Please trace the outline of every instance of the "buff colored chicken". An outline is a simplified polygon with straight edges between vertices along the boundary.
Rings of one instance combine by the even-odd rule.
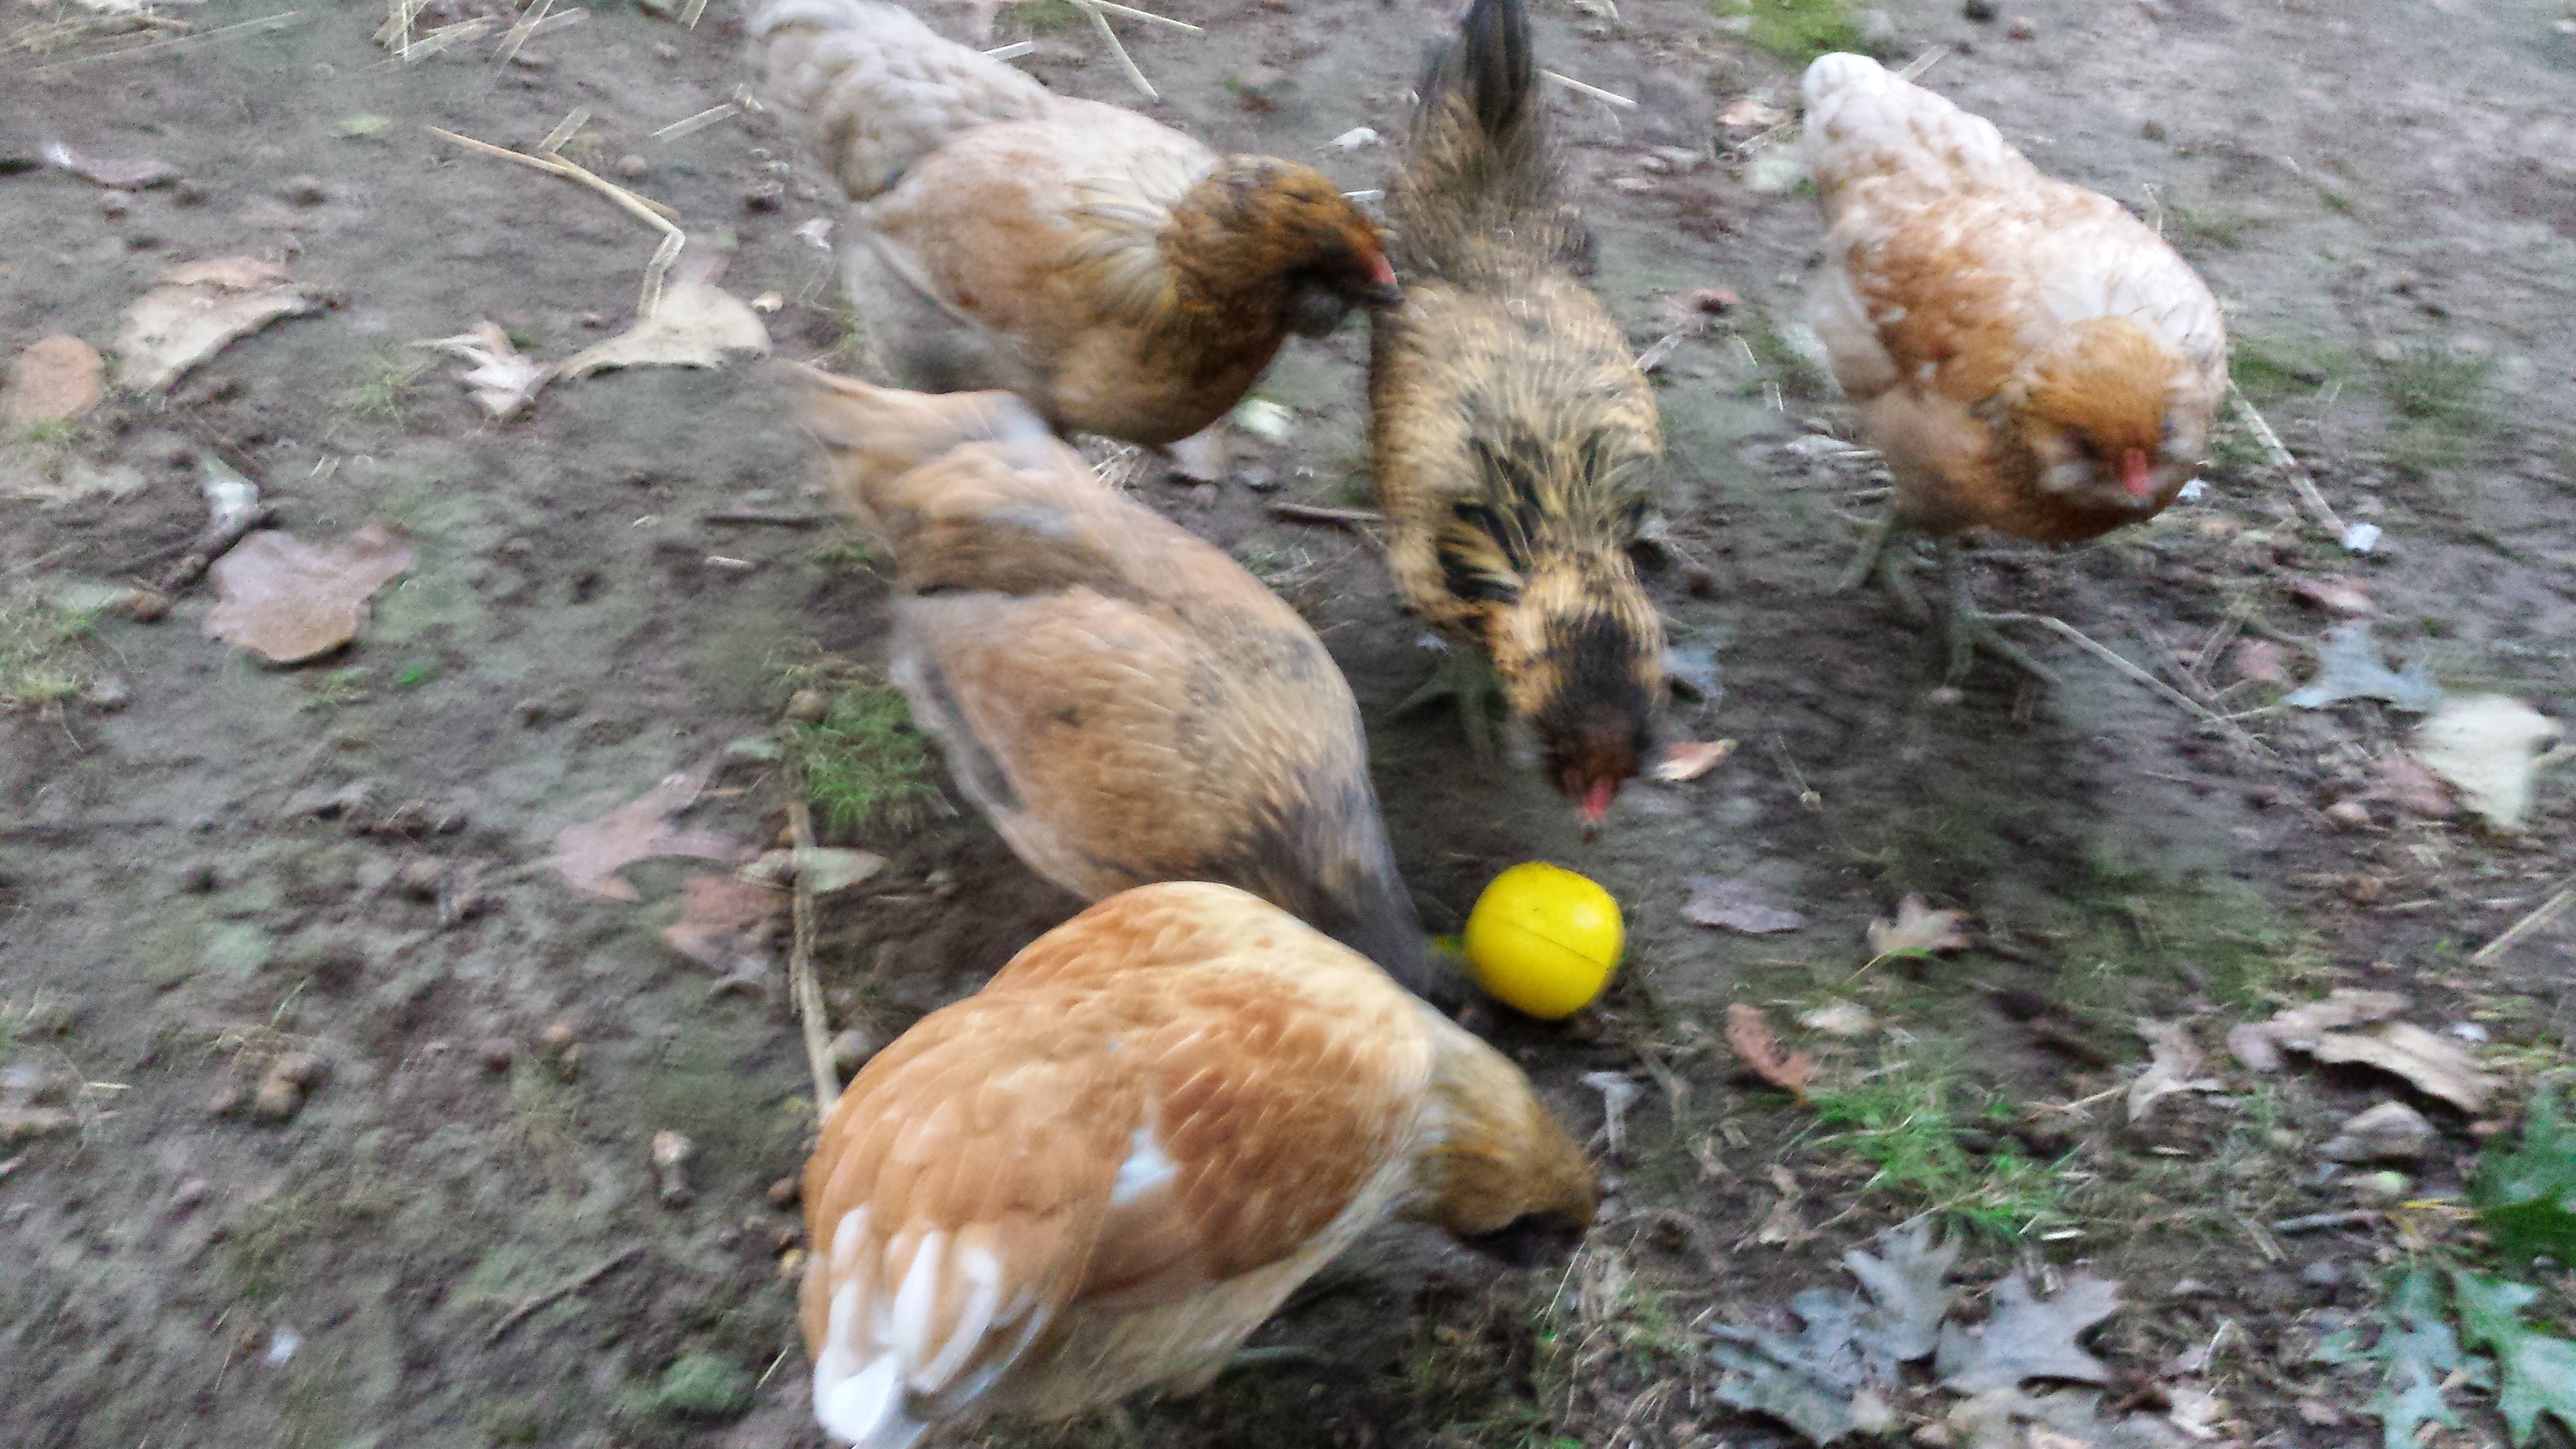
[[[1409,283],[1405,303],[1375,317],[1371,389],[1375,492],[1388,529],[1389,566],[1408,602],[1455,641],[1447,666],[1407,707],[1455,693],[1477,753],[1485,754],[1485,702],[1495,690],[1535,730],[1550,783],[1597,823],[1644,755],[1662,692],[1663,626],[1626,553],[1639,534],[1663,451],[1657,404],[1621,330],[1568,269],[1579,243],[1576,217],[1556,199],[1556,173],[1521,0],[1474,0],[1457,37],[1431,65],[1389,207]]]
[[[1896,484],[1894,504],[1840,588],[1857,587],[1875,565],[1906,598],[1888,538],[1896,530],[1938,539],[1948,585],[1951,680],[1964,676],[1978,643],[2045,675],[1974,609],[1952,536],[1974,526],[2044,543],[2074,543],[2150,518],[2167,506],[2197,469],[2228,386],[2221,312],[2205,284],[2160,237],[2107,197],[2043,175],[1984,120],[1854,54],[1818,58],[1804,76],[1806,148],[1828,231],[1828,263],[1809,298],[1809,320],[1827,347],[1837,379],[1860,407],[1864,437],[1884,455]]]
[[[1291,331],[1317,337],[1334,329],[1351,307],[1389,305],[1399,293],[1375,225],[1324,176],[1308,167],[1260,156],[1219,156],[1190,138],[1121,107],[1056,95],[1013,67],[947,40],[888,0],[767,0],[750,23],[764,96],[852,202],[838,244],[847,288],[874,351],[899,385],[928,392],[1003,389],[1023,396],[1053,426],[1151,445],[1173,444],[1209,428],[1240,400]]]
[[[1371,781],[1361,720],[1345,679],[1306,621],[1225,554],[1105,484],[1020,401],[1005,393],[930,395],[883,389],[805,369],[804,422],[829,453],[840,498],[886,536],[897,564],[899,597],[891,669],[920,723],[942,743],[953,776],[1024,861],[1046,878],[1091,901],[1156,880],[1214,880],[1248,889],[1376,960],[1407,987],[1445,1005],[1464,995],[1456,973],[1437,963],[1391,855]]]
[[[1199,1389],[1296,1287],[1374,1225],[1399,1217],[1524,1249],[1589,1226],[1599,1197],[1592,1166],[1509,1060],[1390,984],[1365,961],[1270,906],[1225,885],[1180,883],[1142,887],[1104,901],[1028,946],[978,994],[927,1016],[861,1070],[828,1118],[803,1182],[811,1256],[800,1303],[820,1425],[863,1449],[904,1449],[930,1428],[992,1415],[1057,1420],[1150,1386]]]

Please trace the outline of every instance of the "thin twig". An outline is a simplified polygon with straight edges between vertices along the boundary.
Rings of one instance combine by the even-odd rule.
[[[275,27],[301,17],[302,11],[288,11],[211,30],[134,47],[56,62],[37,68],[37,74],[97,63],[116,61],[188,47],[254,29]]]
[[[525,1319],[562,1298],[581,1291],[638,1256],[643,1250],[641,1244],[627,1248],[587,1270],[523,1302],[506,1316],[487,1334],[486,1345],[494,1344]]]
[[[839,1096],[839,1085],[830,1054],[827,1009],[821,995],[812,957],[815,928],[813,892],[800,868],[794,879],[792,901],[793,938],[790,961],[790,983],[813,1080],[817,1123],[827,1120]],[[788,803],[793,844],[800,857],[814,847],[810,808],[801,797]]]
[[[1093,0],[1101,10],[1139,20],[1163,25],[1193,33],[1204,33],[1202,27],[1195,24],[1117,3],[1113,0]]]
[[[678,139],[737,114],[743,109],[738,103],[729,101],[676,121],[650,133],[648,139],[657,142],[666,142]]]
[[[2147,671],[2058,618],[2025,613],[2002,613],[1982,616],[1990,622],[2015,622],[2036,624],[2050,629],[2086,650],[2128,677],[2188,711],[2205,722],[2227,728],[2241,737],[2245,732],[2229,724],[2225,718],[2155,677]]]
[[[669,207],[609,182],[578,165],[555,156],[541,156],[505,149],[433,125],[425,128],[436,135],[481,153],[507,159],[590,186],[662,233],[664,239],[647,266],[639,300],[638,319],[650,317],[660,300],[663,275],[685,246],[686,235],[671,219],[678,214]]]
[[[2269,424],[2231,379],[2230,391],[2238,408],[2272,463],[2286,472],[2301,501],[2319,524],[2338,540],[2345,536],[2346,526],[2319,491],[2303,465],[2289,451]]]
[[[755,510],[728,510],[701,515],[701,523],[712,526],[775,526],[798,529],[814,527],[830,520],[830,515],[819,513],[780,512]]]
[[[1136,65],[1102,12],[1102,0],[1073,0],[1111,50],[1115,59],[1129,79],[1149,100],[1160,101],[1159,93]]]
[[[505,63],[516,57],[521,47],[543,20],[554,0],[539,0],[534,6],[523,12],[522,18],[512,25],[496,55],[496,63]],[[394,0],[399,5],[406,0]]]
[[[274,519],[274,508],[261,504],[244,515],[208,529],[184,546],[186,552],[154,587],[156,592],[167,597],[193,584],[205,574],[213,563],[241,541],[249,533],[267,526]]]
[[[1636,100],[1589,84],[1551,70],[1542,70],[1541,74],[1578,92],[1626,110],[1636,110],[1639,104]]]
[[[1349,527],[1374,527],[1383,525],[1383,516],[1373,511],[1338,508],[1287,502],[1277,502],[1268,505],[1267,511],[1274,517],[1290,521]]]
[[[2561,890],[2523,917],[2470,958],[2472,964],[2482,966],[2491,964],[2527,935],[2550,922],[2576,900],[2576,885]]]
[[[2381,1215],[2377,1210],[2358,1209],[2324,1212],[2275,1221],[2267,1226],[2273,1234],[2287,1235],[2368,1224],[2378,1220]]]

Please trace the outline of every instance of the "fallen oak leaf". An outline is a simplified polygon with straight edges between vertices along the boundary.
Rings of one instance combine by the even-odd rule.
[[[251,533],[208,568],[219,601],[205,622],[205,632],[283,665],[313,659],[350,642],[365,624],[369,597],[387,582],[411,568],[414,556],[381,528],[370,524],[336,545],[316,546],[274,529]]]
[[[55,333],[32,342],[9,363],[6,390],[0,390],[0,423],[16,429],[77,418],[94,408],[104,395],[104,363],[97,351],[79,338]]]
[[[2060,1292],[2045,1300],[2036,1296],[2026,1276],[2018,1269],[1996,1287],[1993,1314],[1974,1334],[1953,1323],[1943,1325],[1934,1365],[1944,1387],[1968,1395],[2018,1387],[2025,1379],[2042,1378],[2099,1384],[2109,1380],[2105,1366],[2077,1343],[2081,1335],[2119,1309],[2118,1283],[2082,1273],[2071,1275]]]
[[[740,862],[752,853],[740,842],[714,831],[673,827],[670,819],[693,803],[721,758],[670,776],[644,795],[596,819],[567,827],[556,836],[556,853],[547,861],[575,888],[592,895],[629,902],[641,899],[635,888],[616,875],[627,864],[658,856],[684,856],[730,862]]]
[[[133,191],[151,188],[175,179],[179,174],[176,168],[165,162],[149,158],[115,160],[81,157],[59,142],[47,142],[42,149],[45,161],[56,168],[109,189]]]
[[[2298,1046],[2322,1063],[2366,1065],[2401,1077],[2423,1091],[2473,1114],[2483,1111],[2498,1082],[2479,1068],[2473,1055],[2456,1041],[2406,1022],[2387,1022],[2368,1035],[2330,1031]]]
[[[1653,779],[1668,783],[1683,783],[1698,779],[1735,751],[1738,742],[1731,739],[1708,742],[1678,741],[1669,746],[1663,757],[1652,769]]]
[[[478,403],[497,420],[505,419],[528,406],[549,376],[548,370],[520,354],[503,329],[486,319],[464,333],[446,338],[413,342],[413,347],[439,351],[475,364],[460,377]]]
[[[1756,884],[1745,878],[1720,878],[1700,876],[1685,881],[1693,893],[1682,909],[1684,917],[1695,924],[1750,933],[1771,933],[1800,929],[1807,923],[1801,914],[1773,904]]]
[[[278,266],[253,257],[235,256],[181,265],[163,274],[154,288],[125,309],[114,348],[118,356],[117,386],[138,391],[158,391],[238,337],[254,332],[278,318],[310,312],[317,306]]]
[[[704,282],[681,280],[667,284],[652,313],[624,334],[583,351],[553,370],[556,376],[575,380],[598,370],[653,365],[718,368],[732,352],[768,353],[771,345],[767,331],[750,307],[730,294]]]
[[[2167,1096],[2187,1092],[2224,1091],[2225,1083],[2215,1078],[2193,1078],[2201,1063],[2201,1051],[2181,1022],[2161,1022],[2141,1018],[2135,1028],[2150,1043],[2151,1065],[2130,1083],[2126,1096],[2127,1119],[2133,1126],[2142,1122],[2155,1103]]]
[[[2232,1054],[2250,1070],[2267,1073],[2279,1069],[2283,1046],[2304,1051],[2321,1033],[2388,1019],[2406,1008],[2406,999],[2398,993],[2339,987],[2322,1000],[2287,1009],[2264,1022],[2241,1024],[2228,1030],[2227,1042]]]
[[[1893,955],[1928,956],[1966,948],[1971,944],[1965,933],[1966,911],[1929,909],[1922,896],[1910,894],[1901,899],[1895,921],[1873,920],[1866,933],[1873,960]]]
[[[2519,700],[2498,694],[2448,700],[2416,730],[2415,754],[2425,767],[2455,788],[2463,802],[2497,832],[2518,833],[2532,802],[2532,783],[2541,769],[2568,756],[2569,750],[2541,750],[2562,733],[2561,725]]]
[[[766,975],[771,968],[770,940],[787,905],[785,894],[774,888],[724,874],[697,874],[682,880],[680,917],[660,933],[674,949],[732,979]]]
[[[1760,1009],[1742,1002],[1728,1006],[1725,1039],[1745,1066],[1767,1082],[1803,1099],[1816,1068],[1813,1059],[1805,1054],[1787,1051],[1781,1046]]]

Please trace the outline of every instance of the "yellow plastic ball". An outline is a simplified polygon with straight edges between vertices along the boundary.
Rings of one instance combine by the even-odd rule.
[[[1488,994],[1523,1014],[1546,1020],[1566,1017],[1598,999],[1616,971],[1624,950],[1624,925],[1618,903],[1604,888],[1586,877],[1543,862],[1528,862],[1506,870],[1489,883],[1473,908],[1464,932],[1464,945],[1479,984]]]

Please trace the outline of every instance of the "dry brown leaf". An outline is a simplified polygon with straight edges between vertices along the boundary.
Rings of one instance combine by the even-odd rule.
[[[250,534],[208,569],[220,601],[205,622],[206,633],[285,665],[311,659],[350,642],[364,625],[370,595],[413,565],[413,555],[379,527],[369,525],[339,544],[316,547],[282,531],[266,530]]]
[[[125,310],[115,344],[118,360],[117,385],[146,392],[161,389],[234,339],[257,330],[280,317],[310,312],[317,305],[294,284],[282,268],[255,258],[236,256],[183,265],[164,274],[157,285]]]
[[[2284,1010],[2266,1022],[2241,1024],[2227,1032],[2228,1048],[2244,1066],[2258,1073],[2278,1070],[2283,1046],[2304,1050],[2320,1033],[2387,1019],[2406,1007],[2405,997],[2392,992],[2339,988],[2323,1000]]]
[[[1804,1194],[1795,1177],[1786,1168],[1774,1163],[1767,1169],[1770,1180],[1780,1195],[1750,1239],[1758,1244],[1794,1247],[1814,1237],[1816,1232],[1806,1225],[1799,1210]]]
[[[460,377],[478,403],[496,419],[506,419],[529,405],[549,376],[547,369],[520,354],[502,328],[484,319],[466,333],[447,338],[414,342],[412,346],[443,352],[475,364]]]
[[[677,951],[731,978],[765,975],[771,968],[770,942],[789,900],[785,892],[726,874],[698,874],[682,881],[682,916],[660,934]]]
[[[557,375],[573,380],[599,370],[648,365],[719,367],[732,352],[768,353],[771,343],[765,328],[752,308],[717,287],[698,282],[675,281],[666,286],[652,314],[622,335],[583,351],[556,369]]]
[[[1728,739],[1711,742],[1679,741],[1669,746],[1663,757],[1652,769],[1653,779],[1669,783],[1682,783],[1698,779],[1733,752],[1738,742]]]
[[[2303,1048],[2321,1062],[2361,1064],[2398,1075],[2421,1090],[2473,1114],[2483,1111],[2497,1083],[2479,1068],[2473,1055],[2460,1043],[2409,1023],[2388,1021],[2369,1034],[2325,1032]]]
[[[1894,954],[1929,955],[1967,948],[1970,943],[1964,931],[1967,912],[1952,910],[1931,910],[1920,895],[1908,895],[1901,900],[1895,922],[1873,921],[1867,929],[1867,939],[1873,958]]]
[[[670,819],[693,803],[718,762],[712,759],[694,769],[670,776],[639,798],[597,819],[565,828],[556,837],[556,852],[548,862],[578,890],[610,899],[636,902],[639,892],[615,874],[628,864],[653,857],[682,856],[730,862],[746,860],[754,853],[740,843],[717,832],[674,827]]]
[[[2214,1078],[2193,1078],[2201,1063],[2201,1051],[2183,1024],[2140,1019],[2135,1027],[2151,1046],[2151,1064],[2130,1085],[2126,1095],[2127,1119],[2133,1125],[2141,1123],[2154,1104],[2167,1096],[2184,1092],[2223,1091],[2225,1084]]]
[[[1803,915],[1775,904],[1761,888],[1749,879],[1697,876],[1685,881],[1693,893],[1683,909],[1685,919],[1700,925],[1752,933],[1770,933],[1800,929],[1806,924]]]
[[[2288,682],[2288,651],[2284,645],[2268,639],[2249,639],[2238,642],[2231,654],[2238,678],[2252,683],[2282,685]]]
[[[2320,579],[2296,577],[2289,582],[2289,589],[2294,597],[2334,613],[2350,617],[2368,616],[2373,610],[2372,602],[2362,586],[2342,578]]]
[[[1738,1002],[1727,1007],[1726,1041],[1745,1066],[1765,1081],[1802,1098],[1815,1070],[1814,1060],[1805,1054],[1786,1051],[1779,1043],[1760,1008]]]
[[[1763,130],[1780,124],[1788,118],[1785,111],[1756,97],[1748,95],[1740,98],[1728,105],[1717,118],[1720,125],[1737,129]]]
[[[2498,831],[2518,833],[2532,801],[2534,777],[2545,764],[2565,753],[2541,751],[2562,733],[2561,725],[2518,700],[2496,694],[2447,700],[2416,732],[2415,753],[2426,767],[2458,790],[2460,801]]]
[[[0,392],[0,421],[13,429],[76,418],[96,407],[104,392],[104,363],[96,350],[78,338],[56,333],[33,342],[10,362],[6,389]]]

